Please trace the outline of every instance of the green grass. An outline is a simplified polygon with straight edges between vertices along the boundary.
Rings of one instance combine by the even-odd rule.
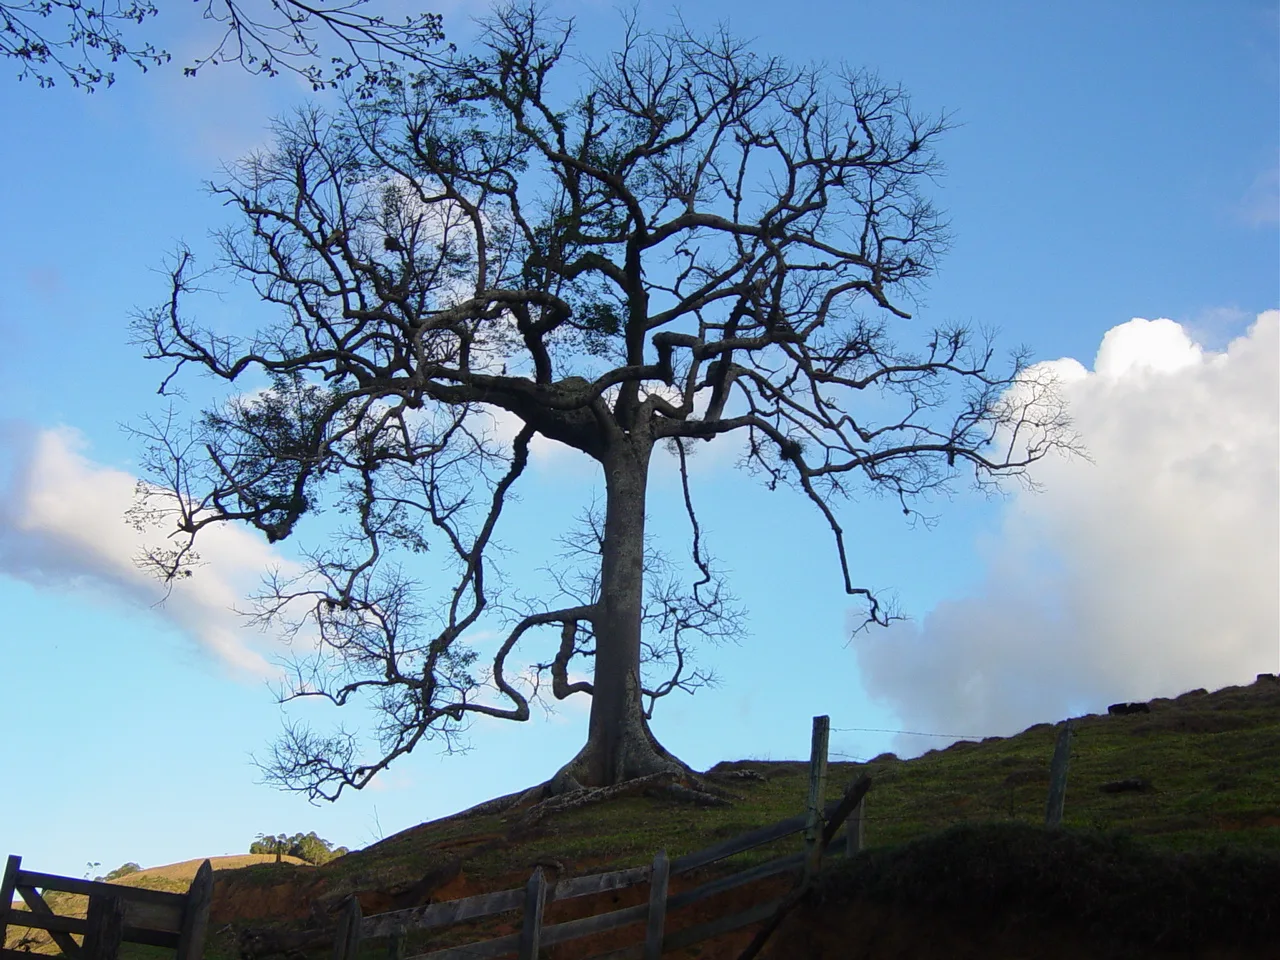
[[[1001,854],[1012,874],[1023,868],[1014,854],[1023,848],[1040,851],[1041,860],[1099,857],[1110,864],[1134,858],[1126,868],[1159,876],[1184,853],[1202,855],[1220,866],[1179,869],[1178,877],[1205,878],[1229,874],[1238,857],[1261,857],[1263,863],[1280,863],[1280,683],[1264,681],[1252,686],[1153,701],[1150,714],[1076,718],[1062,831],[1043,830],[1049,763],[1059,727],[1041,723],[1014,737],[959,744],[905,762],[886,757],[867,764],[837,763],[830,766],[828,798],[864,772],[873,777],[865,831],[868,862],[927,862],[965,854],[957,839],[988,829],[1018,842],[989,842],[986,866],[998,876]],[[349,891],[405,886],[452,857],[461,857],[467,878],[484,890],[521,885],[538,859],[559,860],[571,876],[646,864],[660,847],[674,858],[804,810],[808,769],[804,762],[737,761],[719,769],[750,769],[766,779],[731,782],[741,799],[731,807],[702,809],[661,798],[633,797],[550,816],[528,835],[510,832],[519,815],[448,819],[416,827],[322,867],[335,900]],[[798,836],[733,858],[718,869],[733,870],[800,848]],[[1103,793],[1102,783],[1136,777],[1149,781],[1153,789],[1138,793]],[[1049,852],[1023,841],[1024,835],[1058,838]],[[1154,899],[1170,891],[1156,884]],[[1112,916],[1099,908],[1099,925]],[[935,848],[937,859],[921,854]]]

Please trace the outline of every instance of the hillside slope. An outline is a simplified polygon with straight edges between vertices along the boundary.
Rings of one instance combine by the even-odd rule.
[[[830,795],[864,772],[875,780],[867,802],[866,850],[851,863],[830,863],[823,883],[770,943],[771,957],[846,957],[854,946],[866,957],[1259,957],[1251,940],[1280,937],[1280,912],[1269,906],[1280,888],[1280,682],[1265,674],[1255,684],[1150,701],[1148,714],[1076,717],[1063,831],[1041,829],[1055,727],[1041,723],[1013,737],[958,744],[905,762],[887,755],[866,764],[831,764]],[[239,956],[323,956],[337,903],[356,892],[367,914],[523,885],[536,863],[564,878],[648,863],[660,847],[675,857],[802,811],[806,798],[805,762],[737,761],[709,771],[741,798],[730,807],[700,808],[662,797],[632,796],[524,822],[521,815],[458,815],[421,825],[316,868],[263,863],[217,872],[208,955],[214,960]],[[771,889],[746,888],[670,917],[675,928],[776,895],[787,888],[775,881]],[[409,954],[515,929],[509,917],[410,942]],[[635,941],[638,927],[593,942],[565,945],[546,952],[556,960],[570,960]],[[752,933],[747,930],[684,955],[710,960],[734,958]],[[576,906],[574,916],[644,901],[642,887]],[[723,866],[726,872],[799,848],[796,839],[746,853]],[[552,904],[547,922],[570,919],[569,905]],[[672,893],[703,881],[706,873],[673,882]],[[1116,781],[1135,781],[1140,789],[1107,792]],[[370,958],[385,948],[371,943]]]

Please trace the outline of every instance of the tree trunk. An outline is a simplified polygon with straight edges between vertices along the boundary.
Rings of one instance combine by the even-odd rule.
[[[646,489],[651,443],[632,434],[617,443],[603,459],[606,487],[606,511],[602,555],[600,613],[593,625],[596,645],[592,703],[587,744],[563,772],[583,786],[606,786],[662,771],[688,773],[688,768],[659,745],[650,731],[643,710],[640,675],[641,619],[644,591],[644,554]]]

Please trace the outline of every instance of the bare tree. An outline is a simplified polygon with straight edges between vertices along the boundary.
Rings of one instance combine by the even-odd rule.
[[[194,76],[203,66],[234,61],[254,74],[277,75],[283,70],[305,78],[316,91],[355,77],[366,90],[384,78],[397,62],[425,63],[431,45],[443,38],[440,15],[431,13],[412,14],[399,23],[358,10],[369,0],[203,0],[202,17],[224,27],[221,38],[209,54],[184,67],[184,75]],[[104,65],[124,60],[144,71],[171,61],[170,54],[143,40],[130,37],[160,11],[151,0],[0,0],[0,56],[18,60],[19,79],[34,78],[40,87],[53,87],[59,75],[90,92],[114,82],[114,73]],[[319,36],[337,42],[339,51],[324,67]]]
[[[868,623],[887,624],[891,613],[850,575],[846,541],[832,504],[861,491],[892,494],[905,511],[969,467],[979,485],[1013,474],[1072,440],[1050,384],[1027,376],[1022,356],[995,374],[991,341],[960,327],[933,332],[916,352],[894,346],[888,331],[944,246],[944,225],[923,195],[944,121],[915,115],[902,91],[861,73],[800,66],[761,56],[726,34],[646,33],[630,22],[616,54],[566,70],[573,25],[509,7],[487,22],[477,53],[458,54],[369,101],[352,97],[335,117],[311,109],[280,125],[275,149],[243,160],[216,191],[243,214],[243,226],[220,234],[226,268],[282,311],[279,323],[247,338],[201,328],[182,309],[197,283],[188,251],[176,258],[169,301],[137,319],[147,356],[171,362],[162,393],[187,365],[232,382],[265,375],[270,385],[213,407],[185,433],[172,418],[149,429],[151,477],[138,507],[181,531],[177,544],[148,558],[169,579],[189,572],[193,538],[209,524],[244,521],[279,542],[322,503],[352,520],[344,539],[312,551],[305,575],[271,583],[260,613],[315,630],[319,654],[298,663],[290,696],[371,701],[381,718],[377,749],[365,756],[357,737],[289,727],[270,764],[277,782],[325,799],[359,787],[426,738],[448,745],[471,717],[528,719],[533,690],[507,667],[514,648],[547,627],[560,635],[536,676],[551,675],[553,697],[591,696],[587,743],[541,792],[664,776],[689,780],[692,772],[654,739],[647,721],[655,699],[691,680],[680,644],[687,635],[719,632],[735,611],[703,550],[685,459],[699,442],[739,436],[745,463],[771,487],[790,485],[810,499],[829,524],[846,592],[866,602]],[[561,442],[598,462],[604,478],[603,516],[570,544],[588,568],[562,585],[563,602],[515,613],[486,673],[468,636],[486,609],[497,609],[487,552],[536,434]],[[653,452],[665,443],[679,468],[692,532],[693,583],[672,587],[650,573],[646,606],[645,498]],[[402,561],[444,545],[458,577],[437,606]],[[644,654],[665,654],[675,671],[664,685],[643,677]],[[571,680],[570,663],[590,658],[592,679]]]

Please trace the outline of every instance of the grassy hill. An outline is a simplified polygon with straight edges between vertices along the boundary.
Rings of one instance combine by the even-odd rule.
[[[127,886],[185,893],[188,889],[204,859],[200,858],[173,864],[143,869],[123,876],[112,882]],[[209,858],[214,871],[238,870],[250,866],[276,863],[276,856],[269,854],[244,854]],[[292,856],[282,855],[279,863],[295,866],[308,866],[306,861]]]
[[[872,776],[863,854],[848,864],[831,863],[822,885],[774,941],[772,957],[847,956],[854,945],[867,957],[1058,956],[1127,956],[1255,956],[1249,937],[1280,939],[1280,853],[1280,682],[1265,675],[1252,685],[1150,701],[1150,713],[1076,718],[1063,831],[1042,829],[1055,726],[1041,723],[1014,737],[959,743],[905,762],[886,754],[866,764],[832,763],[830,796],[862,772]],[[521,815],[459,815],[420,825],[318,868],[262,863],[218,869],[211,918],[210,960],[254,954],[325,955],[324,936],[306,934],[332,924],[332,907],[355,891],[366,914],[522,885],[537,863],[563,878],[646,864],[660,847],[675,857],[804,810],[806,763],[740,761],[720,764],[710,772],[741,798],[729,807],[695,807],[664,797],[631,796],[527,822]],[[410,953],[513,929],[510,918],[408,944]],[[750,931],[684,954],[707,960],[736,957]],[[768,890],[745,888],[709,905],[699,919],[768,897]],[[721,868],[727,872],[799,848],[795,839],[741,855]],[[607,905],[580,905],[574,916],[642,901],[640,889],[611,894]],[[120,881],[172,889],[173,876],[145,870]],[[557,960],[587,956],[569,944],[547,952]],[[1108,793],[1105,785],[1137,778],[1139,790]],[[706,880],[706,873],[673,881],[672,893]],[[594,949],[633,942],[635,929]],[[553,903],[548,922],[571,918]],[[825,944],[814,931],[826,930],[843,938]],[[1008,942],[981,939],[993,930],[1003,930]],[[1044,944],[1061,942],[1066,953],[1045,952]],[[384,947],[371,943],[368,956],[380,956]]]

